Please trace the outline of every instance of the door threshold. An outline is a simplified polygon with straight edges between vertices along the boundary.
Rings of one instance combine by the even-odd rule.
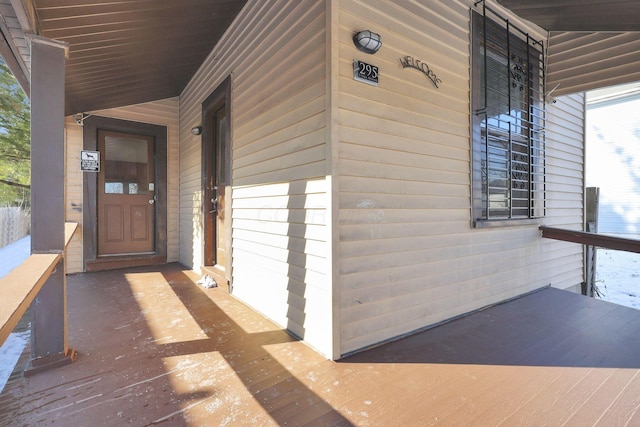
[[[110,258],[135,257],[146,257],[155,256],[155,252],[131,252],[133,253],[128,253],[108,254],[98,255],[98,259],[105,258]]]
[[[124,254],[101,256],[94,260],[89,260],[85,262],[85,272],[92,272],[117,269],[134,267],[166,264],[166,257],[155,255],[155,253],[145,254],[136,253],[138,254]]]

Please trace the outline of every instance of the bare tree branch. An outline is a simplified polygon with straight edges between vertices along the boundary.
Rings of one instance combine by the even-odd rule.
[[[27,189],[30,189],[30,185],[23,184],[5,180],[1,179],[0,178],[0,183],[6,184],[7,185],[14,186]]]

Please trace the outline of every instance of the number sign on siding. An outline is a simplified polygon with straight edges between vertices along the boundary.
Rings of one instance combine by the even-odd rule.
[[[354,80],[366,83],[371,85],[378,86],[379,71],[378,67],[358,60],[354,59]]]

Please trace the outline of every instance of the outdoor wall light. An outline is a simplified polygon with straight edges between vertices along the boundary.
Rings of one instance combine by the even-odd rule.
[[[353,41],[356,47],[361,51],[370,54],[374,54],[379,50],[382,45],[381,36],[368,30],[364,30],[357,33],[353,36]]]
[[[191,133],[194,135],[200,135],[202,132],[202,127],[200,126],[196,126],[191,129]]]

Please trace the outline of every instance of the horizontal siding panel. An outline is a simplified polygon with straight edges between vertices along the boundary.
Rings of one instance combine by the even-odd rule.
[[[339,118],[343,118],[343,110],[367,114],[373,114],[380,122],[379,126],[386,125],[392,129],[395,127],[401,127],[405,125],[414,126],[423,126],[435,131],[451,133],[455,135],[465,135],[468,131],[468,125],[464,125],[463,115],[460,115],[453,111],[448,111],[449,115],[442,111],[438,117],[434,117],[435,111],[429,116],[411,111],[407,105],[405,109],[398,108],[392,108],[381,98],[376,104],[375,99],[370,99],[364,100],[355,96],[350,93],[343,93],[338,104],[341,109]],[[353,85],[357,87],[363,87],[362,83],[349,80],[344,83],[346,91]],[[341,123],[348,125],[342,119]],[[458,122],[453,121],[457,116]]]
[[[315,163],[304,164],[297,166],[272,171],[259,175],[253,175],[236,179],[234,182],[241,186],[250,185],[254,185],[258,182],[276,183],[281,182],[285,182],[290,179],[293,180],[298,180],[310,177],[315,178],[323,175],[326,171],[326,164],[323,160]]]
[[[331,322],[331,311],[324,309],[330,304],[331,300],[324,290],[290,278],[280,276],[262,268],[244,265],[237,273],[237,280],[255,284],[251,290],[255,298],[266,303],[254,308],[259,312],[269,318],[281,327],[300,337],[304,337],[305,341],[318,350],[324,350],[316,344],[323,343],[331,339],[331,328],[326,328]],[[250,297],[244,293],[250,291],[245,288],[238,291],[237,297],[243,299]],[[242,259],[249,258],[244,254],[240,254]]]
[[[583,121],[570,127],[567,123],[562,123],[562,116],[555,116],[556,112],[558,114],[563,114],[563,110],[557,110],[553,109],[548,112],[548,114],[554,114],[551,118],[547,120],[547,127],[548,141],[554,141],[562,144],[569,140],[570,141],[574,141],[582,136],[582,132]]]
[[[413,181],[407,181],[392,179],[349,176],[340,180],[340,187],[343,193],[353,193],[364,194],[369,191],[379,195],[386,194],[426,196],[470,197],[468,185],[457,184],[436,186],[431,185],[427,182]]]
[[[415,6],[421,9],[418,15],[406,8],[414,6],[405,2],[399,5],[390,2],[377,4],[373,7],[363,7],[358,2],[350,1],[344,1],[340,3],[341,9],[340,21],[341,25],[352,30],[351,34],[360,29],[359,24],[363,22],[371,22],[368,27],[374,31],[378,28],[384,28],[386,33],[384,38],[385,48],[396,52],[400,47],[420,52],[428,50],[432,56],[437,56],[438,63],[449,62],[449,68],[459,66],[467,59],[468,51],[468,43],[464,35],[467,30],[468,24],[460,26],[443,19],[436,18],[432,21],[423,19],[424,16],[437,17],[438,15],[431,7]],[[456,16],[455,20],[458,25],[465,21],[464,15],[468,15],[468,9],[461,5],[452,3],[446,7],[436,8],[442,10],[447,9],[449,17]],[[463,10],[465,14],[457,14]]]
[[[181,95],[181,120],[184,143],[181,149],[183,193],[181,222],[187,246],[192,245],[194,250],[183,258],[186,265],[199,266],[203,242],[201,235],[201,157],[199,138],[191,139],[188,127],[199,124],[202,102],[228,75],[232,75],[231,121],[232,155],[232,262],[231,266],[233,293],[238,298],[305,340],[324,354],[332,355],[331,285],[327,278],[328,233],[326,223],[327,201],[326,93],[326,2],[317,0],[302,2],[282,0],[267,2],[250,0]],[[313,305],[307,302],[310,295],[315,299]]]
[[[345,278],[350,284],[349,290],[357,289],[361,287],[389,284],[408,278],[415,279],[421,279],[428,283],[429,277],[441,273],[451,273],[453,277],[460,277],[466,267],[472,270],[476,281],[488,281],[487,272],[495,272],[510,268],[510,259],[520,253],[536,254],[541,249],[537,246],[541,243],[539,231],[535,228],[530,229],[529,240],[515,233],[512,239],[497,240],[485,242],[475,236],[470,243],[467,235],[458,235],[459,239],[451,243],[451,247],[458,251],[462,256],[442,262],[417,262],[411,265],[381,269],[376,266],[349,274]],[[427,245],[429,241],[434,241],[434,247],[441,245],[440,238],[423,239]],[[348,263],[347,259],[343,257],[342,263]],[[535,244],[528,243],[534,239]],[[443,238],[451,239],[449,235]],[[445,247],[440,246],[443,251]]]
[[[282,283],[288,281],[294,281],[306,286],[312,286],[321,289],[326,289],[326,275],[321,271],[319,272],[309,267],[307,263],[310,257],[312,262],[320,267],[322,263],[321,260],[303,255],[299,257],[298,262],[302,265],[298,265],[290,259],[284,262],[277,261],[253,252],[245,252],[238,247],[239,261],[236,266],[239,271],[251,269],[259,269],[276,278],[274,283]],[[267,281],[265,285],[271,285]]]
[[[558,177],[573,178],[577,180],[581,179],[583,175],[581,171],[573,169],[577,165],[581,165],[578,163],[573,163],[558,159],[554,161],[554,159],[547,159],[546,171],[548,175],[554,175]]]
[[[398,152],[422,154],[440,158],[453,159],[468,158],[470,150],[468,136],[463,137],[442,132],[434,131],[430,129],[419,128],[415,127],[416,133],[404,136],[395,134],[385,133],[366,128],[356,128],[344,126],[340,130],[342,142],[360,145],[365,141],[364,145],[372,147],[387,148],[391,146]],[[343,114],[346,117],[348,113]]]
[[[249,209],[245,208],[234,212],[234,219],[240,220],[265,221],[283,223],[298,223],[318,225],[326,225],[326,207],[314,209],[278,209],[267,205],[263,208],[257,209]]]
[[[547,193],[548,206],[545,224],[572,228],[577,229],[582,229],[584,198],[583,194],[584,182],[584,105],[585,99],[582,94],[567,96],[556,97],[556,103],[550,105],[548,111],[547,144]],[[564,263],[564,269],[570,271],[581,272],[582,266],[582,247],[578,245],[569,245],[575,255],[576,259],[580,258],[580,264],[572,268],[570,263]],[[547,245],[555,243],[546,241]],[[582,282],[576,278],[576,283]]]
[[[374,165],[366,162],[347,159],[339,159],[339,167],[341,171],[345,171],[346,176],[366,177],[382,179],[401,180],[447,184],[460,185],[469,185],[469,173],[444,171],[432,170],[427,170],[420,168],[400,167],[393,165],[378,164]]]
[[[268,146],[263,145],[252,146],[266,136],[275,135],[279,132],[285,131],[288,127],[297,124],[301,117],[313,117],[324,111],[324,82],[320,81],[308,86],[308,81],[295,96],[287,97],[282,97],[277,105],[272,104],[271,109],[259,116],[246,116],[254,119],[240,122],[234,130],[238,141],[234,145],[235,155],[241,157],[256,150],[263,149]],[[318,67],[319,72],[324,71]]]
[[[393,209],[469,209],[469,198],[440,196],[436,197],[412,197],[412,195],[404,195],[386,194],[382,196],[373,194],[342,193],[340,197],[340,205],[347,209],[360,208]]]
[[[260,143],[260,147],[254,147],[254,153],[242,157],[234,155],[234,162],[237,158],[238,163],[234,171],[234,177],[240,178],[267,171],[275,170],[324,160],[325,153],[322,149],[324,145],[324,134],[322,126],[323,115],[319,115],[296,125],[298,130],[288,129],[273,135],[266,136]]]
[[[421,311],[430,310],[419,287],[440,287],[429,279],[442,274],[450,278],[452,287],[460,284],[458,271],[472,268],[470,238],[470,168],[468,82],[468,8],[458,3],[433,5],[438,11],[413,3],[366,4],[343,0],[341,13],[340,86],[338,119],[340,126],[340,143],[337,151],[339,178],[339,222],[341,297],[341,337],[343,353],[405,333],[407,310],[417,304]],[[375,57],[381,71],[379,87],[373,87],[353,81],[351,63],[354,54],[349,35],[362,27],[383,33],[384,47]],[[414,70],[402,70],[399,58],[409,54],[428,63],[443,82],[438,89],[424,76]],[[412,283],[402,298],[392,296],[397,284]],[[439,210],[455,215],[448,218]],[[420,323],[426,320],[421,312]]]
[[[390,146],[383,148],[374,147],[366,145],[360,145],[345,143],[340,144],[339,156],[343,159],[349,159],[366,162],[409,167],[418,167],[428,169],[452,172],[468,173],[469,167],[469,162],[465,159],[451,159],[416,153],[408,153],[399,151]]]
[[[416,235],[429,236],[436,236],[440,234],[447,234],[459,232],[468,228],[468,221],[462,222],[413,223],[391,224],[373,224],[357,225],[353,224],[341,227],[340,239],[345,242],[363,240],[371,240],[386,239],[396,237],[408,237]],[[372,261],[372,268],[379,265]],[[379,245],[384,242],[378,242]]]
[[[403,317],[398,316],[397,325],[385,321],[384,316],[375,316],[370,323],[361,320],[355,321],[353,330],[343,332],[345,339],[360,340],[363,335],[369,335],[369,339],[380,329],[386,329],[388,333],[394,333],[396,337],[401,329],[405,329],[410,325],[415,330],[422,321],[426,318],[431,320],[431,324],[437,322],[437,313],[444,311],[451,316],[451,310],[457,310],[453,307],[462,305],[468,312],[472,310],[475,303],[479,302],[481,308],[491,304],[493,299],[505,300],[509,293],[515,291],[521,294],[527,292],[525,288],[520,288],[516,286],[510,287],[508,291],[500,292],[495,286],[495,282],[512,283],[522,282],[526,275],[521,273],[515,276],[513,271],[506,271],[491,277],[491,282],[463,281],[456,281],[455,288],[459,288],[461,292],[451,292],[451,286],[436,288],[423,287],[418,291],[396,296],[390,294],[390,299],[403,307]],[[367,310],[357,317],[361,319],[368,310],[367,304],[356,304],[357,308]],[[425,300],[429,300],[431,305],[427,306],[418,303]],[[378,304],[373,303],[375,313],[379,311]],[[473,299],[464,298],[464,294],[471,294]],[[393,313],[386,311],[386,317],[393,316]]]
[[[455,309],[455,307],[440,307],[444,303],[471,301],[464,295],[471,294],[476,299],[487,298],[499,292],[496,283],[502,283],[509,286],[504,287],[506,293],[519,288],[514,284],[522,282],[527,276],[522,268],[518,270],[501,271],[491,276],[484,273],[490,280],[479,281],[471,277],[473,269],[463,269],[459,275],[454,275],[450,272],[435,274],[426,280],[418,278],[410,278],[394,282],[390,285],[373,286],[362,292],[355,291],[345,296],[345,304],[353,307],[352,317],[344,320],[352,320],[357,324],[362,322],[362,317],[371,313],[385,310],[391,315],[390,305],[384,300],[389,300],[409,311],[412,307],[418,307],[425,313],[435,314],[442,309]],[[407,321],[420,321],[419,317],[414,319],[403,319],[400,323]],[[431,301],[429,305],[421,304],[425,300]],[[358,334],[356,325],[353,332],[354,336]],[[439,286],[429,285],[436,282]],[[541,283],[539,287],[544,287],[545,283]],[[453,291],[458,288],[458,292]]]
[[[316,117],[324,111],[324,84],[316,84],[293,97],[288,98],[286,102],[273,109],[267,114],[256,120],[247,123],[245,127],[235,129],[235,136],[238,142],[234,146],[234,158],[240,159],[251,153],[273,147],[273,139],[279,136],[282,138],[282,133],[286,131],[288,127],[299,124],[300,117]],[[272,140],[262,141],[266,136],[272,136]]]
[[[370,224],[383,223],[387,224],[400,223],[435,222],[468,220],[470,214],[464,209],[387,209],[365,208],[359,208],[355,209],[341,209],[339,216],[339,222],[344,225],[349,224]]]
[[[278,157],[273,157],[265,158],[256,163],[241,167],[234,168],[235,176],[238,180],[252,176],[284,169],[289,169],[296,166],[309,164],[324,160],[326,148],[323,141],[318,141],[312,137],[310,143],[316,143],[317,145],[306,148],[295,147],[296,151],[285,151]],[[304,140],[304,136],[299,139]]]
[[[301,32],[298,38],[287,41],[288,49],[282,49],[259,66],[264,67],[264,73],[251,78],[243,83],[241,71],[235,76],[239,79],[238,92],[236,100],[239,104],[251,104],[239,115],[238,120],[243,123],[254,118],[269,114],[288,98],[279,96],[273,88],[289,87],[292,94],[301,94],[308,88],[324,80],[324,64],[325,50],[323,44],[324,40],[323,19],[318,19],[310,30],[315,31],[314,37],[309,38],[307,32]],[[289,59],[298,57],[298,61],[292,63]]]
[[[276,235],[281,235],[285,234],[291,238],[297,238],[324,241],[326,240],[326,227],[320,225],[300,224],[289,222],[283,223],[234,219],[234,228],[248,232],[264,233]]]
[[[406,53],[398,52],[397,56],[386,62],[384,60],[376,61],[377,66],[381,69],[378,88],[375,93],[369,94],[369,86],[353,79],[353,60],[340,61],[341,88],[344,88],[345,93],[361,99],[367,93],[370,103],[375,106],[374,102],[400,109],[417,117],[424,116],[451,122],[455,118],[442,114],[447,111],[463,115],[467,113],[468,106],[467,93],[453,82],[449,81],[446,87],[437,88],[421,73],[416,70],[408,69],[402,72],[412,74],[384,73],[385,66],[393,70],[400,71],[402,67],[398,58],[406,56]],[[439,109],[429,108],[428,104],[422,102],[426,97],[434,104],[445,108]],[[464,73],[469,71],[467,66],[459,70]],[[443,87],[443,82],[438,85]],[[410,79],[401,77],[412,77]]]
[[[84,270],[83,257],[83,202],[84,198],[83,191],[83,173],[78,166],[80,163],[80,153],[83,148],[83,130],[82,126],[76,124],[72,117],[65,117],[65,146],[66,151],[65,180],[65,220],[71,222],[77,222],[79,226],[74,234],[65,251],[65,265],[67,273],[79,273]]]
[[[571,135],[566,139],[552,138],[548,138],[546,142],[547,144],[547,159],[561,158],[566,155],[568,159],[571,159],[575,162],[580,163],[579,159],[584,155],[584,149],[582,145],[570,145],[565,142],[568,139],[574,141],[583,135]]]
[[[409,237],[393,237],[384,240],[384,245],[373,245],[363,240],[345,241],[342,245],[342,254],[344,259],[362,257],[370,255],[375,255],[425,249],[442,249],[446,251],[450,248],[457,250],[459,246],[464,246],[463,252],[472,243],[471,235],[458,233],[459,234],[448,234],[431,239],[426,239],[419,234]]]
[[[316,254],[310,253],[310,249],[322,249],[322,245],[311,246],[308,251],[306,248],[304,252],[295,252],[285,248],[262,244],[252,241],[237,239],[234,243],[234,248],[240,251],[256,255],[261,254],[266,266],[270,265],[279,266],[282,272],[282,266],[288,263],[299,268],[306,268],[320,274],[324,274],[326,267],[326,260],[324,251]],[[279,270],[275,269],[276,273]]]
[[[286,248],[289,250],[302,253],[308,253],[321,255],[326,249],[326,242],[283,235],[278,235],[263,233],[259,233],[239,229],[234,231],[234,243],[236,239],[249,241],[269,246]]]
[[[321,194],[326,193],[326,182],[323,177],[322,179],[315,179],[301,180],[297,181],[293,180],[281,183],[274,183],[269,185],[255,186],[234,186],[234,198],[238,199],[259,198],[274,196],[280,196],[284,194],[292,195],[317,194]]]
[[[356,111],[341,109],[338,116],[341,126],[341,130],[345,136],[343,141],[363,144],[363,142],[371,140],[374,145],[376,139],[371,137],[371,133],[377,133],[379,138],[389,137],[387,145],[396,140],[400,142],[400,150],[412,144],[417,144],[420,140],[426,148],[429,142],[451,147],[455,151],[449,156],[453,157],[458,150],[468,153],[469,147],[468,133],[464,135],[449,133],[450,129],[444,130],[435,130],[425,126],[428,122],[419,125],[404,123],[400,123],[382,118],[369,115]]]
[[[269,5],[266,12],[261,12],[262,16],[257,16],[258,21],[257,26],[251,29],[252,34],[244,40],[251,43],[260,43],[250,48],[250,55],[255,64],[260,64],[260,68],[264,68],[264,72],[268,72],[272,67],[262,65],[271,61],[280,62],[285,61],[292,65],[299,61],[294,61],[287,54],[294,52],[298,53],[297,60],[299,60],[310,52],[323,46],[325,41],[323,37],[318,37],[319,33],[324,34],[324,5],[320,2],[304,3],[289,1],[281,1],[275,4]],[[250,85],[261,77],[262,73],[256,74],[255,67],[237,67],[236,72],[239,82],[239,88],[243,88],[243,85]],[[314,42],[305,45],[305,49],[296,50],[305,42],[310,40]],[[250,87],[245,90],[251,93]]]
[[[267,208],[270,209],[303,209],[308,208],[312,209],[316,208],[325,207],[327,196],[321,193],[309,193],[305,194],[295,193],[289,194],[286,193],[282,194],[265,195],[265,197],[258,198],[254,197],[239,197],[234,199],[233,204],[234,210],[258,208],[259,209]]]
[[[573,287],[582,280],[582,249],[578,244],[553,249],[556,242],[542,239],[537,226],[472,230],[470,217],[469,60],[469,5],[456,2],[433,5],[434,9],[413,2],[369,5],[345,1],[340,4],[347,10],[341,32],[340,93],[339,102],[340,144],[338,149],[340,249],[342,352],[349,352],[544,286]],[[547,136],[547,217],[542,222],[562,222],[572,226],[581,221],[583,170],[583,98],[560,98],[549,106]],[[379,28],[385,43],[375,60],[381,71],[379,87],[372,88],[352,80],[351,62],[353,54],[348,37],[357,28]],[[418,73],[402,69],[397,60],[408,53],[426,62],[443,81],[438,90]],[[411,39],[424,34],[447,34],[440,43],[452,47],[450,54],[436,42],[416,45]],[[563,261],[550,264],[558,271],[548,271],[548,249]],[[524,24],[537,37],[544,40],[544,33]]]
[[[460,275],[452,276],[451,272],[445,272],[438,275],[434,274],[431,278],[436,279],[439,286],[429,286],[430,280],[411,279],[400,282],[394,282],[392,286],[383,285],[366,290],[362,289],[354,291],[345,297],[345,304],[355,304],[356,309],[355,318],[360,317],[356,310],[363,310],[363,313],[369,310],[379,311],[380,306],[384,307],[386,300],[390,299],[396,302],[396,305],[408,308],[416,306],[418,302],[427,299],[434,302],[450,300],[466,293],[485,294],[491,294],[496,282],[503,282],[507,283],[521,281],[519,275],[526,275],[522,268],[517,269],[496,271],[489,281],[479,281],[474,279],[472,269],[463,269]],[[451,284],[455,283],[455,287],[446,285],[447,283]],[[547,286],[541,283],[540,287]],[[371,303],[371,307],[366,306]]]

